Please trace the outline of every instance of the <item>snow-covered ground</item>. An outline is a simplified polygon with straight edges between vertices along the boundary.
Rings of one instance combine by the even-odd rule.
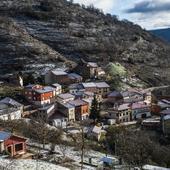
[[[32,159],[26,160],[27,159],[21,160],[22,159],[14,160],[4,159],[0,158],[0,169],[11,170],[68,170],[70,169],[60,166],[45,162],[37,160],[30,160]]]
[[[81,155],[80,151],[77,151],[73,148],[75,147],[71,147],[67,146],[68,147],[64,147],[64,152],[66,157],[71,159],[72,161],[73,159],[72,165],[75,165],[76,169],[78,170],[80,166],[81,158],[80,153]],[[87,150],[89,151],[85,151],[84,162],[89,162],[89,158],[93,159],[91,160],[93,165],[99,165],[100,161],[100,159],[104,157],[105,156],[107,156],[103,153],[92,150]],[[63,155],[62,150],[63,150],[61,146],[62,145],[56,145],[55,150],[55,151],[60,154],[57,154],[54,156],[58,157],[62,157]],[[84,170],[96,170],[96,168],[91,166],[84,165]],[[35,143],[29,142],[30,145],[35,146],[40,146],[39,144]],[[40,153],[44,153],[48,151],[42,149],[41,148]],[[50,145],[46,145],[45,149],[50,149]],[[115,159],[118,161],[116,158]]]

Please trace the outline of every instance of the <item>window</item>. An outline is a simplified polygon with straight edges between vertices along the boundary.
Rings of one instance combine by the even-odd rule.
[[[16,144],[15,147],[15,151],[17,152],[23,150],[23,144],[21,142],[20,144]]]
[[[106,88],[105,87],[104,92],[108,92],[108,89]]]

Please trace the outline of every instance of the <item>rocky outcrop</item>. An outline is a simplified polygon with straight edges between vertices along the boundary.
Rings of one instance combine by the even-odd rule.
[[[0,16],[4,15],[11,18],[25,33],[21,41],[17,42],[17,46],[12,48],[11,43],[7,43],[7,47],[11,49],[11,57],[18,59],[18,53],[16,56],[16,51],[21,54],[27,51],[27,55],[21,55],[26,57],[21,62],[28,63],[55,63],[51,61],[61,58],[64,63],[68,60],[73,61],[78,63],[81,58],[91,61],[96,61],[105,66],[108,62],[112,62],[116,61],[119,62],[127,68],[132,75],[134,75],[143,81],[150,85],[161,85],[170,83],[170,48],[167,44],[136,25],[127,21],[120,21],[114,16],[108,15],[110,14],[105,15],[99,10],[92,7],[82,7],[77,4],[73,4],[64,0],[23,0],[22,2],[18,0],[6,0],[0,7]],[[31,37],[31,42],[33,39],[36,43],[32,43],[33,48],[29,46],[29,42],[27,37]],[[18,50],[14,49],[22,46],[23,39],[27,39],[23,43],[27,45]],[[3,53],[2,59],[4,57],[3,62],[10,63],[6,59]],[[13,43],[13,38],[11,35],[11,40]],[[36,46],[41,47],[37,50]],[[48,48],[48,52],[44,50]],[[3,29],[2,32],[7,30]]]
[[[67,59],[63,56],[44,43],[34,38],[30,35],[29,36],[28,32],[11,19],[2,17],[0,17],[0,66],[1,74],[7,73],[11,73],[17,71],[21,71],[26,70],[30,71],[33,70],[35,71],[41,69],[45,67],[54,67],[58,64],[65,63],[67,63]]]

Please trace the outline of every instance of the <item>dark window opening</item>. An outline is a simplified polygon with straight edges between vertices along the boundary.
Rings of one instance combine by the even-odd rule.
[[[15,146],[15,150],[16,152],[19,151],[23,150],[23,144],[22,143],[20,144],[16,144]]]

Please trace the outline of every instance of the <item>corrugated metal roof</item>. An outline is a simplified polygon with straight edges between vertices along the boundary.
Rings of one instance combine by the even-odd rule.
[[[3,131],[0,131],[0,141],[3,141],[9,138],[10,138],[11,134],[11,133]]]

